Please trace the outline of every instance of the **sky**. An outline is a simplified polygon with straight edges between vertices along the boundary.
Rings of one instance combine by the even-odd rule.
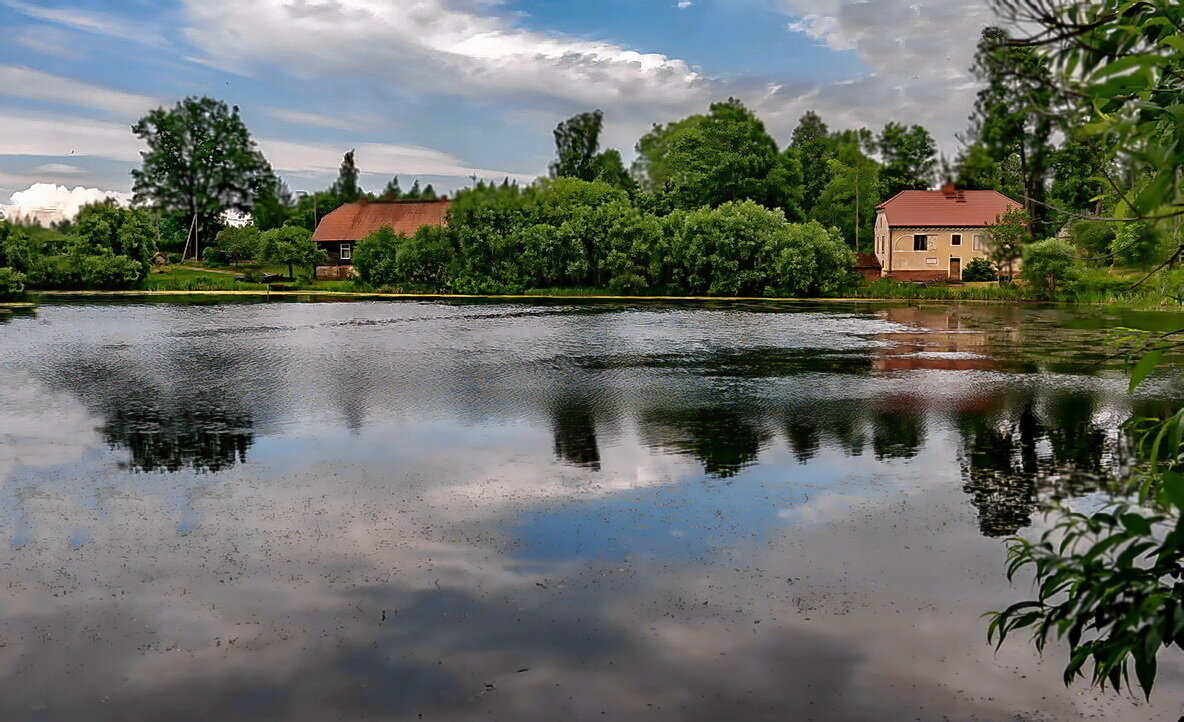
[[[320,190],[332,182],[344,151],[355,149],[364,189],[379,190],[396,174],[406,189],[416,177],[447,193],[471,183],[470,178],[530,180],[545,173],[553,152],[552,128],[575,113],[599,108],[605,112],[604,143],[631,158],[634,142],[652,126],[704,111],[712,101],[737,96],[757,112],[779,144],[786,145],[800,115],[813,108],[834,129],[864,126],[877,129],[890,120],[926,125],[944,153],[956,153],[977,89],[969,68],[979,31],[993,20],[987,0],[96,0],[0,0],[0,209],[12,214],[51,207],[68,216],[78,204],[109,192],[128,193],[141,148],[129,126],[147,111],[191,95],[208,95],[237,105],[262,151],[293,190]]]

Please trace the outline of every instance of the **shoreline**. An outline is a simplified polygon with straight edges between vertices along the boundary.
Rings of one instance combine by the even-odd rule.
[[[29,294],[35,297],[70,298],[112,297],[120,298],[201,296],[286,297],[361,298],[402,300],[421,299],[561,300],[588,301],[695,301],[803,303],[856,303],[869,302],[932,303],[1017,304],[1025,305],[1110,305],[1099,303],[1068,303],[1062,302],[992,299],[944,299],[833,297],[808,297],[648,296],[635,296],[567,294],[466,294],[414,293],[393,293],[349,291],[303,290],[270,291],[266,290],[46,290]],[[11,304],[22,307],[35,307],[35,303]]]

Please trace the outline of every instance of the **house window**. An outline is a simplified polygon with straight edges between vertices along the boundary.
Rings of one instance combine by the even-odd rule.
[[[340,252],[339,256],[341,260],[351,260],[352,249],[350,244],[346,243],[342,243],[340,247]]]
[[[962,246],[962,234],[951,234],[951,246]]]
[[[973,236],[972,245],[973,251],[980,252],[984,251],[983,242],[983,237],[977,234]]]
[[[928,236],[923,234],[915,234],[913,240],[914,245],[913,250],[916,251],[924,251],[928,250]]]

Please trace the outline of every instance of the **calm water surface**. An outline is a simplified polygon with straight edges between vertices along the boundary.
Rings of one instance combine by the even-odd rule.
[[[1184,667],[1168,656],[1152,704],[1061,685],[1062,647],[1042,661],[1020,639],[993,653],[980,615],[1026,593],[1003,577],[1005,537],[1040,531],[1043,505],[1056,498],[1096,506],[1099,486],[1128,463],[1118,427],[1130,413],[1170,406],[1177,384],[1159,377],[1134,401],[1102,342],[1114,326],[1176,327],[1180,316],[958,306],[719,306],[389,303],[51,305],[0,324],[0,720],[1077,720],[1174,720],[1184,712]]]

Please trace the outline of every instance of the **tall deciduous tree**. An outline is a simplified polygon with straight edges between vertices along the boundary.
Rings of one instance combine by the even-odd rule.
[[[834,156],[835,148],[827,125],[815,111],[808,111],[801,118],[792,135],[790,146],[796,154],[800,162],[803,179],[803,208],[808,212],[814,207],[831,177],[829,162]]]
[[[738,100],[733,98],[725,102],[712,104],[707,115],[695,115],[664,126],[657,126],[637,143],[638,159],[634,169],[648,191],[667,193],[677,208],[717,206],[730,201],[751,200],[771,208],[782,208],[793,218],[800,217],[788,180],[798,168],[793,157],[779,153],[776,143],[756,116]]]
[[[169,109],[159,108],[150,112],[131,127],[133,133],[148,145],[142,153],[142,167],[131,171],[136,203],[148,203],[165,212],[183,215],[186,226],[194,230],[196,239],[200,239],[202,230],[215,227],[220,216],[227,210],[250,212],[261,188],[271,182],[272,168],[258,149],[240,115],[237,107],[206,97],[188,97]]]
[[[971,121],[971,137],[985,148],[996,163],[1003,163],[1014,156],[1017,162],[1023,189],[1023,200],[1037,235],[1044,235],[1047,216],[1046,196],[1049,162],[1054,149],[1052,145],[1053,125],[1051,80],[1046,61],[1032,49],[1009,44],[1009,34],[1001,28],[987,27],[983,32],[978,46],[973,70],[984,87],[979,91]]]
[[[903,190],[925,190],[933,185],[937,162],[937,149],[933,138],[925,128],[919,125],[906,126],[895,122],[888,122],[877,137],[877,146],[884,164],[883,175],[886,193],[890,197]]]
[[[560,123],[553,132],[556,148],[556,159],[550,166],[551,178],[575,178],[589,182],[602,181],[624,189],[631,189],[635,184],[623,165],[620,152],[613,148],[600,152],[600,137],[603,127],[603,111],[597,110],[576,115]]]
[[[599,151],[601,134],[603,125],[603,112],[599,110],[579,114],[560,123],[553,132],[556,148],[556,159],[549,168],[553,178],[568,177],[588,181],[596,180],[595,158]]]

